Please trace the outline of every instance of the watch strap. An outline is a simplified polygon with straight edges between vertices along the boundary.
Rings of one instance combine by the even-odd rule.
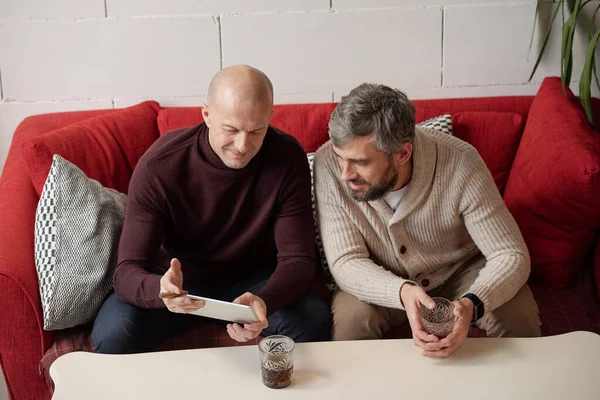
[[[473,316],[471,322],[472,323],[476,322],[478,320],[483,316],[485,311],[483,302],[479,299],[479,297],[472,293],[468,293],[464,295],[463,294],[462,298],[467,298],[471,300],[474,306],[473,312]]]

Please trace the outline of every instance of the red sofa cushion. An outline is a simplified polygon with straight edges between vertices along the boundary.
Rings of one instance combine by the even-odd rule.
[[[600,227],[600,135],[588,124],[584,111],[570,90],[567,97],[563,94],[560,79],[556,78],[546,78],[533,102],[521,141],[506,188],[504,199],[520,227],[530,252],[532,261],[532,277],[553,288],[563,287],[571,281],[573,273],[581,267],[594,238],[594,234]]]
[[[455,136],[473,145],[478,151],[490,171],[499,190],[503,192],[520,142],[525,123],[525,119],[520,115],[515,113],[493,112],[464,112],[453,115],[453,130]]]
[[[127,194],[130,177],[139,158],[158,137],[158,131],[156,121],[160,107],[157,102],[149,101],[131,107],[104,114],[60,128],[26,142],[22,146],[22,154],[31,179],[38,196],[40,195],[51,165],[53,155],[57,153],[83,170],[88,177],[99,181],[103,185]]]
[[[493,175],[499,191],[503,191],[519,143],[524,123],[524,118],[521,114],[510,112],[476,111],[452,113],[454,135],[474,145],[480,153]],[[321,104],[276,105],[271,124],[296,137],[307,152],[314,152],[329,139],[328,132],[328,121],[335,106],[334,102]],[[195,125],[202,122],[201,107],[175,107],[162,109],[159,113],[158,120],[159,129],[161,134],[183,127]],[[432,108],[426,109],[418,108],[416,116],[418,122],[446,113],[443,108]],[[444,106],[443,99],[438,105]]]
[[[420,109],[441,111],[444,113],[453,114],[457,112],[475,111],[482,112],[492,111],[497,112],[510,112],[519,114],[526,118],[532,103],[534,96],[502,96],[498,97],[459,98],[440,99],[418,100],[413,101],[418,111]]]
[[[328,140],[328,123],[330,115],[336,105],[333,103],[326,103],[322,104],[313,104],[279,105],[274,106],[274,112],[270,124],[296,137],[304,148],[306,152],[315,152],[321,144]],[[159,114],[158,119],[159,130],[161,135],[173,130],[188,126],[192,126],[201,123],[203,120],[200,107],[174,107],[162,109]]]
[[[448,113],[452,115],[453,129],[453,135],[473,145],[478,151],[491,173],[500,192],[504,191],[509,174],[523,131],[525,119],[521,114],[510,112],[478,111],[450,112],[444,109],[431,108],[427,109],[418,108],[416,112],[417,123],[442,114]]]
[[[196,125],[203,122],[202,111],[201,107],[168,107],[160,110],[158,116],[157,120],[159,132],[161,136],[168,132],[185,127]]]

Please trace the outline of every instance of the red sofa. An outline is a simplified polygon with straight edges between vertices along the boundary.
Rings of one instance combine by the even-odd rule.
[[[470,142],[480,151],[508,205],[520,226],[532,254],[533,273],[530,284],[540,307],[543,335],[557,334],[575,330],[587,330],[600,333],[600,315],[595,282],[600,282],[600,196],[600,134],[588,126],[574,97],[564,98],[557,79],[547,79],[537,96],[431,100],[416,101],[418,122],[445,113],[453,114],[454,135]],[[7,383],[10,399],[48,399],[51,394],[47,381],[47,368],[56,357],[70,351],[91,349],[90,326],[83,326],[60,332],[44,332],[33,247],[34,217],[41,184],[49,168],[48,158],[54,150],[76,164],[90,176],[104,184],[125,191],[133,167],[147,146],[161,134],[181,126],[196,124],[202,119],[199,108],[162,108],[150,101],[132,117],[117,110],[58,113],[29,117],[16,129],[0,182],[0,361]],[[327,138],[327,123],[334,104],[276,106],[272,124],[296,136],[308,152],[315,151]],[[234,345],[221,326],[203,322],[198,327],[171,339],[159,349],[166,349]],[[86,135],[86,123],[95,119],[97,131],[94,141],[79,147],[63,141],[71,135]],[[120,167],[110,143],[117,143],[117,151],[125,149],[124,166]],[[113,131],[133,123],[136,130],[114,135]],[[75,123],[78,129],[65,129]],[[135,135],[144,135],[145,141]]]

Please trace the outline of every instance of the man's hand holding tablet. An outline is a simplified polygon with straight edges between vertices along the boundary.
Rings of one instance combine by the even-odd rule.
[[[183,277],[181,269],[181,265],[178,259],[174,258],[171,261],[169,270],[164,274],[160,281],[160,291],[159,295],[163,300],[169,311],[177,313],[188,313],[204,307],[205,302],[201,300],[195,300],[185,296],[188,293],[182,289]]]
[[[243,328],[236,323],[227,325],[227,331],[231,338],[239,342],[246,342],[259,336],[263,329],[268,328],[268,323],[266,315],[267,311],[264,301],[259,297],[251,293],[247,292],[234,300],[235,305],[236,304],[251,306],[258,318],[258,322],[248,324],[244,324]]]
[[[182,289],[183,279],[180,262],[175,258],[171,260],[170,268],[162,277],[160,283],[160,296],[167,307],[171,312],[182,313],[187,313],[234,322],[227,325],[227,331],[230,337],[239,342],[246,342],[257,337],[268,326],[266,305],[260,297],[248,292],[235,299],[232,303],[218,300],[191,295]]]

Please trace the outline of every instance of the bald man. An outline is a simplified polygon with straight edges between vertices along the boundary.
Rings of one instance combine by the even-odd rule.
[[[188,313],[205,305],[182,295],[173,298],[161,298],[160,293],[180,294],[185,290],[192,294],[248,305],[254,309],[260,321],[250,325],[228,324],[224,326],[230,337],[239,342],[245,342],[260,335],[283,334],[298,342],[328,340],[330,336],[331,318],[329,305],[309,289],[316,267],[310,192],[310,172],[305,152],[293,137],[270,126],[269,122],[273,111],[273,87],[265,73],[248,66],[233,66],[220,71],[211,81],[206,104],[201,108],[205,123],[165,134],[156,141],[139,161],[130,183],[125,220],[119,248],[119,258],[113,281],[115,292],[106,299],[95,320],[92,335],[96,352],[118,354],[148,351],[170,336],[204,319]]]

